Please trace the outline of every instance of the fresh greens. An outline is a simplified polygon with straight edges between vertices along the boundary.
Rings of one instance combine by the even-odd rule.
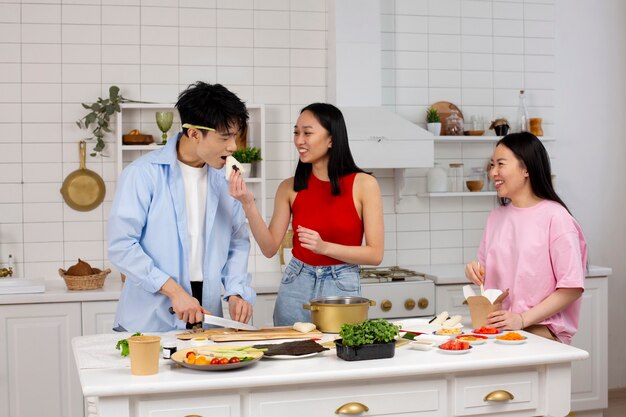
[[[126,339],[122,339],[117,342],[117,343],[115,347],[117,350],[121,350],[121,357],[125,357],[129,355],[129,347],[128,340]],[[135,336],[142,336],[142,333],[138,332],[136,332],[130,337]]]
[[[260,149],[253,147],[249,148],[246,147],[235,150],[232,155],[235,159],[241,163],[250,163],[262,160],[261,153]]]
[[[339,335],[342,339],[343,346],[358,346],[366,344],[379,343],[387,343],[393,341],[399,333],[399,326],[394,325],[386,320],[382,319],[370,320],[355,324],[342,324]]]

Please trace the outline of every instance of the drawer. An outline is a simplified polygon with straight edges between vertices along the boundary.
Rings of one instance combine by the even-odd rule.
[[[239,395],[226,394],[222,395],[200,395],[196,394],[196,397],[171,394],[163,394],[153,397],[141,397],[131,401],[131,416],[140,417],[184,417],[192,415],[203,417],[241,417],[241,400]]]
[[[539,376],[537,371],[529,371],[525,372],[494,373],[477,376],[457,377],[454,382],[454,416],[461,416],[474,415],[486,413],[492,413],[497,414],[505,412],[528,410],[533,410],[538,407],[539,383]],[[495,400],[489,401],[484,398],[497,390],[502,390],[511,394],[513,398],[500,401]]]
[[[257,417],[315,417],[335,415],[337,409],[351,402],[357,402],[367,407],[369,411],[353,415],[380,416],[403,416],[444,417],[449,415],[447,408],[446,382],[444,378],[437,380],[428,380],[393,382],[378,382],[374,385],[349,381],[332,385],[326,384],[318,388],[314,385],[304,386],[297,390],[280,390],[280,392],[256,391],[250,395],[249,409],[249,415]]]

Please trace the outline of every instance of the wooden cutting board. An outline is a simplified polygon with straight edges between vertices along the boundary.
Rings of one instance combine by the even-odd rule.
[[[263,328],[258,331],[253,331],[239,330],[227,328],[211,329],[204,329],[204,331],[191,333],[187,332],[177,334],[176,337],[181,340],[189,340],[196,337],[206,337],[215,342],[244,341],[266,340],[279,339],[294,339],[317,338],[321,338],[322,334],[319,330],[314,330],[307,333],[303,333],[295,330],[288,325],[283,327],[275,327]]]

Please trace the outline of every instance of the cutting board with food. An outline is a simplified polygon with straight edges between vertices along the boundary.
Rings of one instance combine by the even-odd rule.
[[[274,327],[262,328],[257,331],[237,330],[228,328],[208,329],[204,329],[201,331],[191,331],[178,334],[176,337],[181,340],[189,340],[198,337],[205,337],[215,342],[245,341],[283,339],[294,339],[317,338],[322,338],[322,334],[319,330],[314,330],[304,333],[294,329],[290,326]]]

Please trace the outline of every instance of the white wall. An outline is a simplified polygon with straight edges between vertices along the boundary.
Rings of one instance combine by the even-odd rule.
[[[273,196],[279,182],[293,173],[292,125],[301,106],[326,99],[326,0],[108,0],[4,1],[0,1],[0,242],[0,264],[12,253],[16,258],[18,275],[51,277],[80,256],[98,266],[106,264],[105,221],[116,184],[113,137],[109,138],[110,158],[89,158],[88,167],[103,175],[108,189],[104,204],[92,212],[78,213],[65,206],[59,192],[64,177],[78,167],[77,142],[84,135],[73,123],[84,114],[79,102],[90,102],[117,83],[125,96],[137,100],[173,102],[181,89],[198,79],[223,83],[247,101],[266,105],[268,196]],[[423,123],[425,108],[434,101],[445,100],[458,104],[466,117],[481,115],[488,119],[501,115],[515,119],[518,89],[527,88],[531,115],[544,117],[545,131],[558,139],[549,150],[554,154],[559,190],[587,233],[593,263],[614,267],[615,275],[611,282],[611,329],[611,364],[610,386],[626,386],[626,373],[619,354],[626,349],[623,300],[626,267],[624,257],[624,144],[620,118],[624,113],[624,7],[621,1],[559,0],[555,5],[554,0],[382,0],[384,104],[416,123]],[[405,198],[398,208],[394,203],[392,170],[376,171],[383,192],[386,234],[385,264],[462,262],[474,257],[486,215],[493,206],[493,200],[478,197],[449,199]],[[467,167],[483,164],[491,151],[488,145],[440,145],[435,151],[442,162],[464,161]],[[277,261],[252,254],[250,271],[279,270]],[[425,191],[424,169],[410,172],[409,192]]]
[[[626,294],[626,184],[626,131],[623,126],[626,112],[626,2],[619,0],[558,0],[557,5],[557,50],[558,94],[557,120],[559,133],[565,140],[558,142],[556,169],[562,174],[559,181],[561,194],[583,227],[589,245],[591,262],[612,267],[614,276],[609,280],[609,388],[626,387],[626,362],[623,355],[626,350],[626,304],[623,299]]]

